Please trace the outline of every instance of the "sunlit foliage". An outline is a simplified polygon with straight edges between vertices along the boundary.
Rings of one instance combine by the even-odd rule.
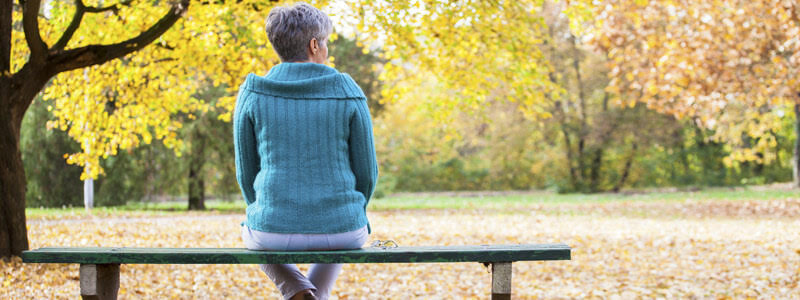
[[[610,146],[607,170],[622,170],[625,160],[650,150],[628,146],[644,135],[624,136],[616,126],[626,108],[638,103],[714,133],[712,138],[725,146],[728,165],[746,162],[769,164],[781,157],[779,145],[787,139],[786,118],[791,116],[798,50],[796,6],[787,1],[718,1],[714,2],[625,0],[593,1],[443,1],[407,0],[399,1],[331,1],[313,1],[337,19],[337,27],[351,30],[365,53],[375,49],[386,62],[381,69],[381,93],[372,98],[373,108],[390,103],[395,111],[376,122],[386,154],[383,161],[398,165],[401,156],[426,159],[416,152],[437,153],[436,161],[444,162],[476,149],[484,151],[465,167],[487,170],[493,176],[503,173],[497,167],[512,154],[526,172],[513,173],[539,187],[545,179],[529,176],[549,167],[572,177],[592,177],[588,162],[592,157],[575,158]],[[44,92],[55,118],[47,126],[64,130],[81,145],[82,152],[66,154],[68,162],[86,167],[84,177],[96,177],[102,173],[100,159],[158,140],[179,153],[186,147],[177,130],[188,121],[210,111],[229,121],[236,88],[247,72],[262,74],[278,61],[265,36],[262,22],[274,1],[250,0],[235,2],[195,2],[179,22],[150,46],[118,60],[58,75]],[[146,29],[169,4],[134,1],[113,4],[90,1],[83,4],[104,11],[86,14],[66,48],[120,41]],[[39,21],[44,40],[51,46],[67,28],[76,8],[73,1],[49,1]],[[13,33],[12,72],[20,68],[27,56],[24,37],[18,25]],[[213,104],[197,97],[198,90],[208,86],[224,87],[227,95]],[[531,157],[532,145],[554,156],[577,153],[566,161],[540,162]],[[495,128],[494,136],[515,136],[514,140],[491,140],[480,129]],[[569,24],[568,29],[556,28],[546,19],[553,14]],[[499,122],[499,106],[514,122]],[[766,19],[764,24],[747,21],[756,13]],[[647,130],[638,124],[627,124],[642,132]],[[586,152],[578,148],[581,141],[587,144]],[[402,152],[391,148],[403,142]],[[647,112],[636,116],[645,123]],[[582,73],[584,83],[572,78]],[[609,181],[603,189],[616,187]]]
[[[383,56],[389,61],[384,68],[381,79],[391,83],[384,86],[383,95],[385,102],[398,101],[421,82],[436,80],[442,87],[440,92],[428,96],[424,101],[429,105],[430,115],[438,121],[451,121],[457,111],[478,112],[491,100],[508,99],[524,103],[523,109],[531,116],[544,116],[548,114],[537,105],[542,101],[544,94],[557,89],[546,78],[548,67],[538,46],[545,26],[538,14],[542,1],[403,1],[360,1],[348,2],[350,9],[343,19],[351,21],[364,40],[382,45]]]
[[[187,13],[168,31],[147,47],[130,55],[99,65],[59,74],[45,90],[44,94],[55,117],[47,126],[67,131],[71,137],[80,143],[82,151],[65,156],[68,162],[86,167],[82,177],[96,177],[103,173],[98,160],[117,154],[119,150],[131,149],[158,139],[178,153],[185,147],[175,131],[183,126],[180,116],[191,119],[210,110],[220,110],[222,120],[230,120],[236,90],[247,73],[263,74],[279,60],[269,45],[263,26],[264,18],[275,2],[260,0],[239,1],[208,1],[192,3]],[[102,11],[85,13],[71,40],[65,46],[71,48],[95,44],[112,44],[131,37],[147,29],[169,6],[169,2],[153,2],[134,0],[115,3],[88,1],[81,4]],[[52,46],[68,28],[77,8],[74,1],[48,1],[39,23],[43,40]],[[27,58],[28,52],[21,28],[13,30],[12,73],[20,68]],[[213,106],[195,97],[199,89],[208,84],[227,87],[228,94]],[[21,20],[21,12],[15,11],[14,19]],[[325,2],[312,2],[321,6]]]
[[[646,104],[648,108],[691,120],[698,126],[714,130],[713,138],[726,144],[730,149],[729,164],[739,161],[768,163],[776,159],[777,133],[782,125],[782,118],[791,116],[800,88],[797,76],[800,64],[800,8],[795,1],[770,0],[756,1],[725,0],[707,1],[660,1],[614,0],[598,2],[593,12],[596,17],[594,42],[598,48],[608,52],[611,83],[608,90],[618,95],[614,101],[623,105],[632,105],[637,102]]]

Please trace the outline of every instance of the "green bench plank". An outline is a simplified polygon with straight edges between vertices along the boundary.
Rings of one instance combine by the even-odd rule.
[[[459,262],[502,262],[556,260],[571,260],[571,249],[566,244],[529,244],[525,245],[493,245],[471,246],[373,248],[366,248],[354,250],[285,252],[281,251],[253,251],[241,248],[94,248],[71,247],[61,248],[49,247],[23,252],[22,258],[25,263],[69,263],[92,264],[266,264],[341,263],[386,263]]]

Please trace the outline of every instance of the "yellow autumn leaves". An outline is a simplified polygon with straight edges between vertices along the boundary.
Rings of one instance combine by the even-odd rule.
[[[400,102],[421,110],[453,139],[463,134],[441,124],[454,124],[462,113],[479,115],[494,103],[512,101],[528,120],[552,118],[552,106],[561,99],[573,97],[558,76],[559,67],[542,52],[553,44],[554,34],[569,33],[582,50],[604,57],[611,103],[633,106],[640,102],[653,110],[692,120],[700,127],[716,130],[714,138],[730,147],[729,162],[742,161],[770,162],[774,155],[774,133],[796,98],[800,65],[800,26],[796,5],[781,0],[657,1],[625,0],[551,2],[540,0],[512,1],[449,1],[403,0],[399,1],[312,1],[313,6],[324,7],[337,20],[339,28],[348,28],[362,43],[381,47],[380,55],[388,61],[382,68],[382,103]],[[58,75],[44,91],[56,118],[49,127],[65,130],[82,145],[82,153],[70,154],[70,162],[89,167],[83,177],[95,177],[101,173],[98,162],[101,158],[157,139],[180,152],[183,146],[175,132],[185,120],[215,109],[223,120],[230,121],[236,89],[248,72],[262,74],[279,61],[270,47],[262,26],[266,14],[275,2],[248,0],[233,3],[193,2],[185,16],[149,46],[126,57],[101,65]],[[68,48],[117,42],[134,36],[152,25],[167,8],[169,3],[136,0],[113,11],[86,14]],[[75,8],[69,1],[53,1],[39,21],[44,41],[52,46],[69,24]],[[27,59],[24,35],[18,27],[12,33],[12,72],[18,70]],[[201,86],[226,86],[228,94],[213,104],[193,98]],[[567,17],[570,30],[554,31],[546,25],[547,13]],[[85,1],[88,6],[106,6],[99,1]],[[21,12],[15,11],[12,18],[21,20]]]
[[[602,21],[594,23],[594,45],[607,55],[611,81],[607,90],[614,93],[621,103],[644,103],[651,109],[694,121],[697,126],[714,130],[714,139],[727,145],[731,154],[726,160],[730,166],[738,161],[751,161],[761,164],[768,164],[776,158],[775,133],[782,125],[780,119],[789,114],[798,99],[800,88],[796,79],[800,66],[800,42],[795,38],[800,31],[797,4],[791,1],[773,0],[750,1],[734,0],[704,1],[652,1],[611,0],[597,2],[593,9],[595,15],[602,16]]]
[[[536,14],[540,11],[541,1],[511,1],[495,2],[491,1],[459,2],[415,1],[363,1],[359,2],[348,2],[349,14],[342,19],[349,20],[365,39],[382,43],[382,55],[391,61],[385,66],[381,79],[386,82],[383,94],[385,102],[397,101],[417,92],[411,91],[420,87],[419,81],[436,82],[441,88],[427,97],[425,101],[430,105],[429,115],[433,118],[444,122],[452,120],[453,113],[459,111],[472,112],[481,111],[489,102],[507,99],[524,103],[525,109],[542,102],[542,93],[558,89],[546,77],[547,66],[540,49],[544,27],[541,17]],[[537,110],[529,108],[528,113],[535,114]]]
[[[230,121],[235,99],[235,92],[247,73],[263,74],[279,60],[269,46],[262,26],[265,15],[274,3],[261,1],[237,1],[233,3],[203,2],[193,3],[187,14],[168,31],[147,47],[128,56],[99,65],[57,75],[44,90],[44,97],[55,118],[47,127],[67,131],[81,146],[82,152],[66,154],[67,162],[85,167],[82,178],[95,177],[103,173],[98,160],[155,140],[160,140],[179,154],[185,146],[176,133],[184,122],[210,110],[219,110],[222,119]],[[95,44],[113,44],[136,36],[157,22],[159,17],[168,9],[169,3],[134,0],[127,5],[118,5],[119,9],[85,14],[78,29],[66,47],[68,49]],[[40,32],[47,45],[53,45],[69,25],[75,10],[74,3],[67,1],[52,1],[40,19]],[[12,71],[17,71],[27,60],[28,51],[21,28],[14,28],[12,35]],[[207,103],[194,97],[201,87],[210,85],[227,87],[228,95],[215,103]],[[116,4],[103,1],[83,1],[86,6],[105,7]],[[21,12],[15,10],[13,18],[21,21]],[[325,1],[312,4],[322,6]]]

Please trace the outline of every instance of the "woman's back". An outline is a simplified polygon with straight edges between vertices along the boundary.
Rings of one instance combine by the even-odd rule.
[[[278,233],[333,233],[350,231],[367,225],[365,208],[373,189],[377,174],[369,114],[364,95],[350,77],[324,65],[312,63],[284,63],[274,67],[267,76],[261,77],[250,74],[241,88],[235,116],[235,143],[237,150],[237,174],[243,187],[252,186],[252,194],[244,188],[247,204],[247,226],[255,230]]]

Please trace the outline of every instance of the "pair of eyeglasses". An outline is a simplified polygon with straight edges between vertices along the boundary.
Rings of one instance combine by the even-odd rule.
[[[376,248],[380,248],[384,249],[389,248],[396,248],[399,246],[398,245],[395,241],[391,240],[376,240],[371,243],[371,247]]]

